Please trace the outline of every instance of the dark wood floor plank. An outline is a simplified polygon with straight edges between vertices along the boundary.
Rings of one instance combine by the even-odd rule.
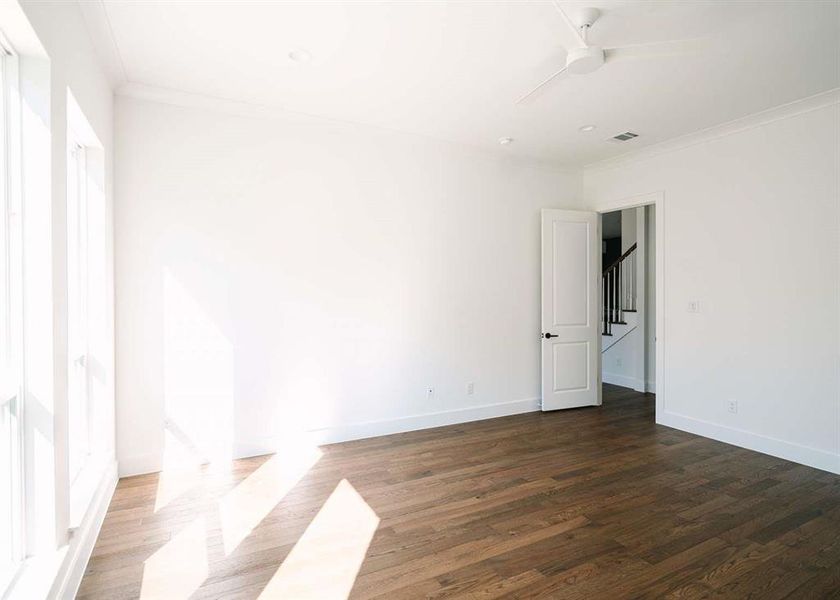
[[[258,488],[265,471],[296,457],[277,455],[242,459],[225,468],[205,466],[188,471],[126,478],[119,483],[78,593],[80,599],[234,599],[323,597],[460,599],[465,598],[583,598],[840,598],[840,477],[665,427],[654,423],[654,396],[605,385],[604,406],[551,413],[534,413],[325,446],[320,459],[280,495],[269,478],[267,488]],[[342,501],[364,505],[353,519],[372,519],[370,532],[345,527],[341,517],[325,530],[325,513],[339,490],[346,490]],[[256,482],[257,491],[237,511],[248,529],[231,537],[230,499]],[[336,572],[346,559],[348,572]]]

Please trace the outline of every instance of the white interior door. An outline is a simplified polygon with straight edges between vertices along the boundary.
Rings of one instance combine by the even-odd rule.
[[[599,215],[595,212],[543,209],[542,214],[542,406],[543,411],[601,404],[600,365],[600,283],[601,253]]]

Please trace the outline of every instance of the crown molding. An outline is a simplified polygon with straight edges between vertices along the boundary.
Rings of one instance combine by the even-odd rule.
[[[728,122],[632,151],[613,157],[588,164],[582,168],[586,171],[599,171],[652,158],[661,155],[758,127],[830,106],[840,104],[840,88],[835,88],[830,90],[756,113]]]
[[[77,0],[87,31],[102,67],[111,85],[115,89],[128,81],[125,65],[114,33],[112,24],[103,0]]]
[[[318,125],[332,125],[333,127],[351,130],[356,134],[391,136],[406,136],[448,146],[475,153],[481,154],[504,163],[521,167],[545,170],[557,173],[581,176],[582,170],[581,166],[570,165],[527,155],[515,154],[507,150],[486,147],[481,145],[408,131],[393,129],[367,123],[332,118],[296,111],[280,106],[268,105],[213,96],[160,87],[134,82],[128,82],[115,89],[115,95],[130,98],[185,108],[199,109],[234,116],[281,121],[288,123]]]

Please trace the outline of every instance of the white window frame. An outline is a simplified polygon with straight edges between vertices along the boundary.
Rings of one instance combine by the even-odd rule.
[[[8,489],[10,501],[3,504],[0,519],[8,519],[10,548],[9,556],[0,557],[0,592],[7,588],[20,572],[26,555],[25,532],[25,494],[23,428],[25,398],[23,315],[23,213],[21,171],[21,120],[18,69],[18,56],[0,32],[0,135],[0,235],[0,276],[4,280],[1,288],[3,296],[0,300],[0,394],[0,427],[8,438],[9,447],[0,449],[9,459],[8,481],[0,481],[0,487]]]
[[[89,292],[88,269],[89,262],[88,247],[87,175],[86,148],[79,142],[80,136],[75,135],[72,129],[68,129],[67,191],[68,323],[68,431],[69,483],[72,488],[89,462],[91,451],[91,432],[92,410],[90,399],[88,364],[89,346],[89,333],[88,296]]]
[[[66,255],[67,277],[67,395],[69,524],[71,531],[80,525],[89,508],[105,467],[106,458],[101,437],[103,414],[94,377],[96,343],[101,316],[92,311],[100,299],[101,282],[92,280],[100,270],[104,249],[100,244],[103,236],[99,214],[104,172],[104,159],[101,143],[71,91],[67,87],[67,159],[66,228],[67,238]]]

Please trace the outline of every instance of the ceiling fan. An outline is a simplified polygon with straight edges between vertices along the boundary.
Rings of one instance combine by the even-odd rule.
[[[552,2],[574,35],[574,41],[577,45],[567,49],[566,64],[516,100],[516,104],[520,104],[531,98],[551,82],[566,74],[581,75],[593,72],[605,64],[618,59],[636,57],[666,56],[697,52],[700,39],[676,40],[609,48],[589,44],[587,39],[589,31],[601,15],[600,9],[591,7],[580,10],[574,22],[562,8],[557,0]]]

